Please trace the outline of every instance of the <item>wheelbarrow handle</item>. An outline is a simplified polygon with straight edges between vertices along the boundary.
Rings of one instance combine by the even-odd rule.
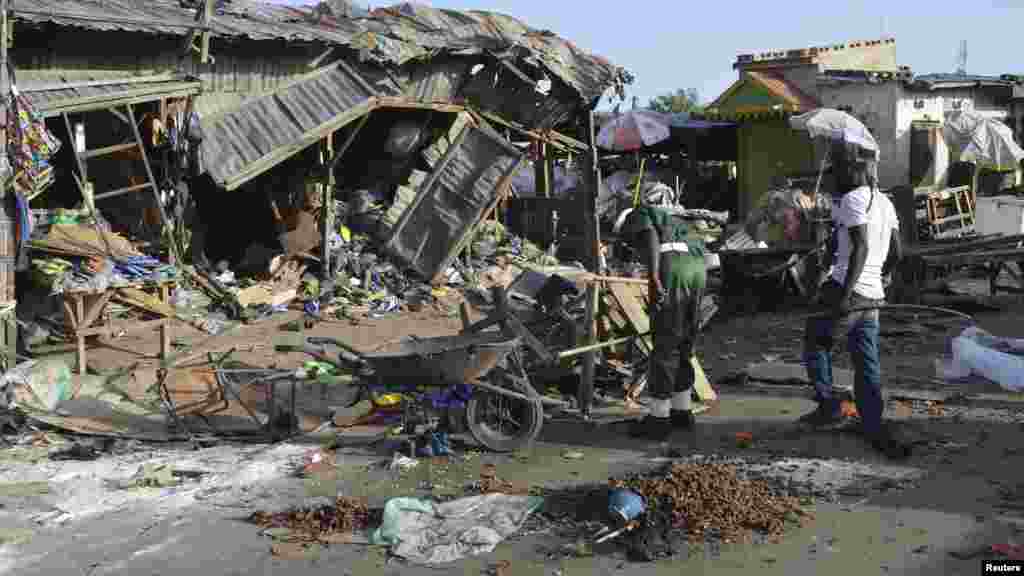
[[[313,346],[323,346],[332,345],[342,349],[357,357],[361,360],[365,360],[365,355],[356,350],[350,346],[336,339],[328,337],[323,337],[313,336],[306,339],[309,344]]]

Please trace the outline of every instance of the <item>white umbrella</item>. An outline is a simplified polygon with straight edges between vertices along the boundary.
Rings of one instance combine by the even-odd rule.
[[[602,126],[596,138],[597,146],[609,151],[624,152],[632,152],[662,142],[670,137],[670,120],[668,115],[649,110],[632,110],[615,117]]]
[[[943,127],[943,138],[960,161],[965,161],[988,165],[998,168],[1015,168],[1024,157],[1024,150],[1014,140],[1012,130],[1000,121],[983,116],[975,112],[960,112],[952,113],[946,120]]]
[[[853,116],[840,110],[825,108],[819,108],[806,113],[790,118],[790,124],[793,129],[808,132],[811,138],[824,138],[830,140],[836,140],[857,146],[871,155],[877,161],[879,157],[879,148],[878,143],[864,124]]]

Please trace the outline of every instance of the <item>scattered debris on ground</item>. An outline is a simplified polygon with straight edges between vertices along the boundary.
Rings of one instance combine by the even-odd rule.
[[[666,470],[654,474],[612,481],[612,486],[628,488],[646,498],[649,514],[669,517],[673,527],[686,529],[690,535],[700,537],[719,534],[725,542],[743,540],[748,532],[757,531],[773,536],[780,536],[792,525],[801,523],[809,516],[796,498],[779,493],[764,480],[744,478],[733,465],[712,462],[706,463],[689,462],[673,464]]]
[[[362,500],[338,495],[333,504],[310,507],[300,507],[273,513],[262,511],[254,512],[247,520],[266,529],[288,529],[297,537],[318,541],[333,534],[340,534],[364,531],[379,522],[379,512],[373,511]]]
[[[466,557],[489,553],[502,541],[520,532],[529,516],[544,503],[541,497],[499,494],[483,494],[441,503],[411,498],[393,498],[386,503],[380,526],[371,537],[374,544],[390,546],[392,554],[413,563],[433,566],[450,563]]]

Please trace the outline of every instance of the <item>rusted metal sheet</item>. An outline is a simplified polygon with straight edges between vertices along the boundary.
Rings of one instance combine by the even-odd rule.
[[[217,92],[252,94],[264,93],[277,88],[286,82],[310,73],[308,48],[294,45],[284,46],[269,42],[250,42],[216,46],[216,64],[205,68],[192,58],[181,60],[181,39],[130,33],[112,35],[94,30],[61,29],[59,35],[50,30],[25,30],[19,33],[18,50],[11,53],[18,87],[69,82],[96,81],[177,73],[196,77],[204,81],[203,90],[206,94]]]
[[[376,106],[376,90],[355,69],[340,61],[263,97],[248,99],[237,108],[202,120],[202,134],[201,153],[210,174],[217,183],[229,190],[233,190],[337,129],[369,112]]]
[[[582,102],[564,87],[553,87],[554,94],[541,94],[536,89],[536,85],[524,81],[511,65],[495,62],[484,66],[475,75],[469,76],[461,92],[466,101],[475,106],[521,125],[544,130],[558,125],[575,116]]]
[[[234,0],[218,9],[209,25],[214,37],[315,43],[348,47],[359,52],[361,61],[371,61],[392,66],[428,62],[444,54],[455,55],[463,58],[491,54],[513,61],[520,61],[547,72],[530,77],[539,81],[548,75],[575,91],[573,101],[595,102],[609,87],[620,88],[629,81],[628,73],[604,59],[584,52],[568,41],[549,32],[537,31],[511,16],[480,11],[464,12],[406,4],[375,11],[369,17],[355,18],[321,13],[311,7],[297,8],[247,0]],[[12,12],[16,22],[33,25],[51,24],[67,29],[137,32],[163,37],[184,36],[196,25],[194,8],[184,7],[180,0],[12,0]],[[219,90],[224,90],[225,77],[213,75]],[[414,90],[430,87],[414,80]],[[214,44],[214,57],[221,47]]]
[[[425,64],[407,65],[400,71],[402,75],[403,93],[405,97],[423,102],[454,102],[460,99],[460,91],[468,75],[471,64],[464,59],[438,58]]]
[[[470,238],[481,220],[508,189],[511,176],[523,160],[523,155],[493,131],[483,127],[467,125],[452,144],[429,178],[418,188],[416,198],[412,204],[401,216],[385,246],[397,260],[426,278],[435,281],[448,267]]]
[[[195,25],[195,9],[186,7],[178,0],[12,0],[11,6],[15,19],[23,22],[44,23],[106,31],[128,31],[148,33],[181,35]],[[361,28],[355,19],[333,19],[329,22],[319,21],[308,11],[268,3],[245,0],[234,0],[215,13],[210,26],[212,33],[217,36],[249,38],[255,40],[284,40],[348,44],[354,34],[358,34]]]
[[[183,76],[161,76],[149,78],[124,78],[117,80],[104,80],[88,82],[62,82],[36,83],[30,82],[20,85],[19,89],[33,106],[35,110],[45,117],[53,117],[65,113],[84,112],[156,100],[161,98],[184,97],[198,94],[201,85],[196,79]]]

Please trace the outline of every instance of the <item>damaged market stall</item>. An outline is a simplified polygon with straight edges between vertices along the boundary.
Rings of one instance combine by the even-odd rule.
[[[162,316],[168,306],[170,284],[176,276],[173,263],[180,258],[164,198],[173,185],[169,175],[176,171],[177,154],[154,166],[149,157],[164,147],[175,152],[185,143],[161,128],[166,120],[174,127],[173,115],[183,118],[191,98],[199,92],[199,82],[191,77],[171,76],[128,78],[107,81],[15,84],[19,105],[43,118],[59,120],[55,131],[67,152],[55,160],[55,174],[73,181],[81,200],[72,200],[44,186],[23,197],[27,210],[35,197],[51,206],[76,203],[80,209],[32,211],[37,221],[27,225],[25,249],[32,249],[33,275],[51,294],[59,294],[63,302],[65,330],[77,341],[79,371],[86,369],[86,337],[159,326],[162,334],[161,354],[169,354],[168,317],[163,317],[152,323],[126,322],[113,329],[104,313],[112,298],[122,300],[147,314]],[[150,248],[149,256],[113,232],[104,214],[111,214],[123,230],[131,231],[131,206],[140,206],[131,198],[124,202],[127,195],[145,191],[150,201],[142,203],[139,221],[147,221],[147,214],[155,214],[151,227],[155,240],[165,239],[170,267],[159,261],[160,247]],[[148,110],[140,129],[135,106]],[[99,129],[105,114],[112,129]],[[144,292],[156,289],[156,301]]]
[[[333,49],[320,53],[311,66],[327,65],[264,96],[245,97],[238,105],[218,106],[201,116],[193,136],[200,142],[194,168],[223,193],[258,185],[257,178],[285,165],[286,159],[312,158],[311,165],[300,168],[325,191],[319,221],[320,268],[326,276],[332,270],[330,252],[356,241],[351,229],[332,222],[335,189],[349,191],[355,186],[347,152],[358,146],[371,121],[420,115],[447,117],[451,123],[416,145],[419,167],[395,186],[394,198],[402,185],[416,193],[410,197],[422,207],[433,206],[438,195],[447,197],[449,212],[444,220],[426,209],[392,210],[398,233],[373,235],[389,245],[392,258],[421,275],[437,278],[444,258],[454,258],[479,221],[508,187],[504,183],[522,155],[497,134],[502,129],[556,146],[569,140],[550,129],[574,125],[581,112],[592,107],[606,90],[629,79],[622,69],[581,51],[551,33],[536,31],[509,17],[479,12],[465,13],[405,5],[375,12],[369,18],[304,21],[301,16],[285,24],[260,20],[248,7],[256,3],[238,2],[237,7],[179,11],[165,6],[125,7],[124,26],[141,31],[138,11],[175,11],[165,19],[169,28],[202,37],[204,60],[209,36],[236,35],[236,25],[260,37],[280,37],[286,27],[291,37],[324,41]],[[427,220],[435,231],[428,247],[413,245],[409,223]],[[225,290],[217,278],[194,278],[206,291],[242,300],[237,291]],[[99,2],[86,8],[98,18],[113,16],[113,3]],[[307,304],[313,304],[327,284],[310,289]],[[82,15],[69,14],[49,16],[64,24]],[[178,361],[164,360],[161,368],[174,368]],[[463,124],[452,133],[446,133],[461,120]],[[338,187],[337,175],[346,177]]]
[[[849,153],[835,143],[845,143],[850,150],[861,150],[878,157],[878,144],[865,126],[849,113],[833,109],[819,108],[788,118],[792,132],[809,136],[818,166],[818,171],[794,177],[777,176],[774,189],[765,195],[759,206],[747,216],[744,226],[725,241],[725,250],[720,252],[723,270],[723,295],[732,308],[743,310],[778,304],[790,288],[802,301],[814,297],[828,270],[827,264],[830,258],[828,240],[831,229],[831,207],[830,191],[834,183],[828,170],[839,154]]]
[[[954,159],[974,163],[971,185],[946,188],[901,188],[896,191],[895,202],[903,220],[916,222],[919,226],[905,226],[902,233],[906,248],[897,283],[899,301],[918,304],[926,294],[947,291],[951,282],[965,271],[970,274],[980,269],[988,281],[990,296],[1000,291],[1021,292],[1020,264],[1024,261],[1024,250],[1021,245],[1024,223],[1018,199],[1013,196],[987,196],[978,193],[978,174],[981,169],[1018,170],[1024,154],[1007,125],[972,112],[963,111],[951,115],[943,125],[942,135]],[[1008,272],[1016,286],[999,281]]]

